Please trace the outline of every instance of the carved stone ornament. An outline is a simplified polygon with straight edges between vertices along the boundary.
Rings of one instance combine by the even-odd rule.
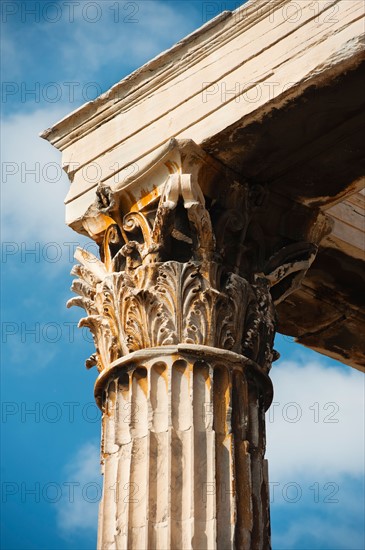
[[[270,288],[279,289],[275,294],[275,302],[279,301],[296,288],[315,256],[317,246],[313,244],[297,243],[285,246],[267,258],[262,250],[266,244],[252,216],[262,202],[265,194],[262,188],[249,186],[231,179],[228,187],[208,191],[209,209],[199,183],[195,165],[191,174],[182,173],[184,148],[190,148],[189,163],[200,166],[207,162],[198,157],[195,144],[179,144],[173,141],[172,153],[180,152],[180,163],[163,160],[170,172],[160,191],[148,202],[136,201],[129,212],[121,213],[120,204],[123,190],[115,190],[99,185],[97,192],[97,211],[109,220],[100,247],[101,260],[82,249],[77,250],[75,256],[80,263],[71,272],[79,278],[73,282],[72,289],[80,296],[69,300],[68,306],[76,305],[84,308],[88,315],[80,321],[80,325],[89,327],[94,337],[96,352],[87,362],[88,367],[95,365],[101,372],[119,358],[138,350],[181,343],[209,346],[230,350],[250,358],[268,372],[275,354],[273,344],[275,329],[275,313]],[[216,171],[223,169],[214,165]]]

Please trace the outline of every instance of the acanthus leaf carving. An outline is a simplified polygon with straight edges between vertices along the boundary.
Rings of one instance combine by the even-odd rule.
[[[262,230],[259,223],[252,219],[252,214],[265,200],[265,190],[260,186],[247,187],[234,181],[220,205],[215,201],[207,203],[195,176],[177,171],[168,176],[160,195],[138,210],[134,208],[126,214],[115,210],[117,203],[111,189],[100,185],[97,192],[100,210],[110,219],[101,248],[101,261],[91,254],[79,249],[74,256],[81,262],[71,272],[78,277],[71,287],[79,295],[67,304],[83,307],[88,315],[79,325],[89,327],[95,340],[96,351],[87,362],[88,367],[96,364],[99,370],[107,369],[111,363],[122,356],[141,349],[183,343],[216,347],[244,354],[268,371],[275,356],[273,345],[276,322],[273,298],[276,304],[297,288],[315,256],[317,246],[306,243],[297,243],[283,247],[265,261],[266,253]]]
[[[206,345],[234,351],[240,353],[244,347],[254,352],[247,355],[257,358],[259,345],[255,346],[250,340],[251,332],[256,335],[260,322],[268,324],[266,319],[261,319],[258,305],[250,284],[236,274],[223,275],[221,266],[213,261],[202,264],[195,262],[183,263],[171,261],[140,266],[131,275],[126,272],[107,274],[104,281],[96,283],[94,291],[96,296],[91,309],[88,296],[92,291],[89,286],[81,284],[76,285],[80,293],[84,290],[86,294],[82,303],[89,315],[80,322],[80,326],[88,326],[93,334],[97,347],[97,353],[101,358],[100,363],[103,368],[119,357],[140,349],[182,343]],[[87,273],[83,270],[80,275]]]

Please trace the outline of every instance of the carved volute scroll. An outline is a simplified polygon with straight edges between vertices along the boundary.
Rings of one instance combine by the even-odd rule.
[[[75,257],[81,264],[74,267],[72,273],[78,276],[71,287],[80,297],[71,299],[68,305],[78,305],[85,309],[88,316],[80,321],[80,325],[89,327],[95,340],[96,352],[87,362],[88,367],[95,365],[101,372],[119,358],[137,350],[181,343],[210,346],[229,350],[242,354],[258,363],[265,371],[269,371],[274,355],[275,313],[273,303],[279,301],[295,290],[315,257],[317,247],[314,243],[298,242],[279,247],[275,242],[272,255],[263,229],[256,221],[255,214],[264,205],[266,190],[237,181],[210,159],[207,171],[207,157],[196,145],[172,142],[173,162],[166,158],[161,161],[170,171],[158,192],[151,193],[148,200],[136,200],[128,212],[122,212],[123,194],[132,192],[98,185],[96,209],[109,221],[100,244],[100,260],[79,248]],[[144,189],[151,177],[148,173],[143,181]],[[182,173],[187,164],[192,173]],[[215,175],[206,176],[210,169]]]

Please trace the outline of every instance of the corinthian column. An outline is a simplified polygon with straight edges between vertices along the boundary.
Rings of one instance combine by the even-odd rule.
[[[105,550],[184,549],[215,550],[270,549],[269,495],[265,445],[264,415],[272,400],[272,387],[268,374],[274,357],[275,312],[273,303],[288,295],[297,285],[315,256],[316,246],[303,242],[288,243],[283,247],[266,235],[260,219],[265,217],[265,188],[246,185],[191,142],[172,142],[145,172],[126,184],[112,188],[99,185],[96,202],[89,212],[85,227],[94,227],[95,238],[100,245],[100,259],[78,249],[73,290],[80,295],[69,303],[83,307],[88,314],[79,324],[89,327],[94,337],[97,352],[86,362],[88,367],[96,365],[99,373],[95,388],[96,401],[103,412],[101,453],[104,487],[100,506],[98,548]]]

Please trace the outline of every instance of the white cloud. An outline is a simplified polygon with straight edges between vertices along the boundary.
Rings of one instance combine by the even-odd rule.
[[[339,367],[326,367],[319,361],[310,360],[305,365],[292,361],[283,361],[273,367],[271,374],[274,386],[274,402],[267,415],[267,458],[269,459],[270,477],[271,481],[286,481],[300,479],[324,480],[329,481],[331,477],[347,474],[360,476],[364,468],[364,374],[349,367],[347,371]]]
[[[3,42],[9,55],[3,58],[8,79],[15,78],[13,85],[19,90],[15,96],[9,95],[9,108],[14,108],[16,99],[18,112],[4,119],[2,127],[2,234],[4,242],[15,242],[15,246],[28,242],[30,247],[38,241],[44,243],[77,241],[79,237],[64,225],[65,212],[64,201],[69,185],[67,175],[60,170],[61,154],[38,136],[39,132],[52,125],[79,106],[95,89],[90,90],[84,95],[84,84],[100,80],[98,72],[113,66],[120,66],[120,77],[124,77],[125,67],[132,63],[137,67],[155,55],[191,30],[192,22],[185,10],[178,10],[161,2],[113,2],[91,3],[85,1],[76,4],[73,17],[63,11],[61,20],[53,24],[44,22],[40,13],[40,24],[22,24],[22,33],[14,24],[14,33],[7,32]],[[58,88],[62,93],[57,103],[47,102],[47,94],[55,94],[55,89],[42,88],[42,82],[50,83],[56,74],[59,79]],[[86,19],[94,17],[93,10],[84,11],[85,5],[98,4],[101,10],[100,20],[93,24]],[[36,50],[31,46],[38,42],[49,45],[41,65]],[[71,89],[65,85],[66,81],[83,86]],[[22,85],[27,90],[39,90],[34,94],[22,92]],[[98,86],[100,93],[105,87],[101,80]],[[136,14],[130,12],[133,6],[138,8]],[[75,99],[69,100],[74,92]],[[9,25],[14,21],[9,17]],[[55,16],[50,12],[47,17]],[[66,29],[69,34],[64,38]]]
[[[1,154],[2,182],[2,236],[4,242],[14,242],[19,245],[23,242],[27,243],[44,242],[42,243],[72,241],[72,231],[66,227],[64,220],[65,214],[64,201],[69,185],[67,176],[61,169],[61,162],[60,153],[39,137],[39,132],[62,117],[67,112],[67,108],[60,106],[52,109],[48,105],[48,109],[41,109],[29,114],[19,114],[11,116],[4,120],[2,124],[2,150]]]
[[[269,463],[273,550],[305,550],[311,549],[352,550],[362,550],[364,542],[364,508],[362,499],[364,467],[364,374],[349,367],[344,367],[294,344],[291,351],[297,348],[290,360],[283,360],[273,366],[271,376],[274,386],[274,396],[273,405],[266,418],[267,436],[267,456]]]
[[[58,503],[57,507],[58,525],[61,531],[65,534],[76,532],[81,529],[87,529],[95,531],[97,527],[98,509],[101,493],[102,483],[100,473],[100,453],[99,446],[95,443],[87,443],[80,448],[73,459],[66,465],[65,470],[67,477],[67,482],[73,484],[74,490],[65,491],[65,497]]]

